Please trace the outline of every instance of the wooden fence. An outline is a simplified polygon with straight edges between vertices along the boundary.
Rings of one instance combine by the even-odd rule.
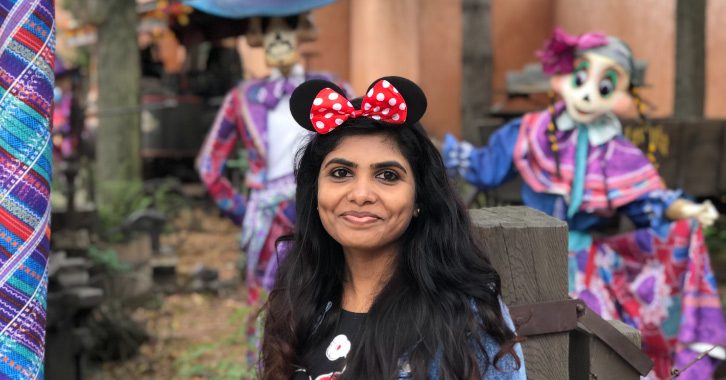
[[[648,357],[640,351],[640,339],[637,331],[621,323],[604,321],[581,302],[568,298],[567,226],[564,222],[527,207],[491,207],[470,211],[476,234],[485,251],[501,276],[503,296],[510,309],[519,335],[527,337],[523,345],[528,379],[595,379],[636,380],[649,372],[653,364]]]

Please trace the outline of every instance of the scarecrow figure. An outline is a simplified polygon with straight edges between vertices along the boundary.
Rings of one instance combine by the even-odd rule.
[[[552,88],[563,99],[544,111],[527,114],[506,124],[494,133],[485,147],[476,147],[447,135],[444,145],[444,156],[448,169],[482,189],[497,187],[518,174],[525,180],[521,191],[524,204],[566,221],[569,228],[569,292],[604,318],[621,320],[640,330],[643,350],[654,360],[653,379],[669,379],[672,367],[683,368],[700,353],[715,346],[708,356],[684,372],[679,379],[705,379],[711,377],[718,360],[725,357],[726,328],[702,230],[719,218],[715,208],[708,201],[700,204],[687,199],[681,191],[667,189],[652,162],[622,135],[622,127],[615,114],[640,101],[636,89],[642,82],[629,47],[619,39],[598,33],[570,36],[558,28],[539,56]],[[625,213],[638,229],[622,234],[603,233],[602,228],[610,218]]]
[[[293,173],[294,155],[308,134],[298,127],[290,112],[289,101],[291,92],[302,82],[312,79],[335,80],[331,74],[306,72],[300,62],[298,47],[301,43],[316,39],[317,33],[306,11],[333,1],[258,1],[240,0],[238,8],[225,8],[230,2],[210,1],[189,1],[193,7],[221,16],[252,17],[245,37],[250,47],[264,47],[267,66],[271,67],[271,74],[265,78],[244,80],[227,94],[197,158],[196,165],[201,178],[215,202],[225,215],[242,227],[241,245],[246,254],[246,280],[249,304],[256,308],[264,302],[266,293],[273,288],[276,269],[285,251],[275,245],[278,238],[291,233],[295,222],[295,185]],[[249,197],[240,193],[223,174],[225,164],[235,151],[238,141],[242,143],[249,167],[245,177],[246,184],[250,191]],[[251,328],[248,335],[254,339],[257,333]],[[246,9],[257,13],[252,14],[244,13]]]

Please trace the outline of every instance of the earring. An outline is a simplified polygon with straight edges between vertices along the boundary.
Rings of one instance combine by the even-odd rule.
[[[414,218],[415,217],[418,217],[420,214],[420,208],[416,208],[413,213]]]

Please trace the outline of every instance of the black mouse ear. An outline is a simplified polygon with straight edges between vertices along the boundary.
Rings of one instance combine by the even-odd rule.
[[[335,84],[326,80],[312,79],[301,84],[292,92],[290,100],[290,109],[294,119],[302,127],[311,131],[315,131],[311,121],[311,110],[314,100],[322,89],[329,88],[344,97],[345,91]]]
[[[395,89],[400,92],[408,108],[408,113],[404,124],[411,125],[420,120],[427,108],[427,99],[421,88],[413,82],[405,78],[396,76],[388,76],[377,79],[373,82],[366,91],[367,94],[379,81],[385,80],[392,84]]]

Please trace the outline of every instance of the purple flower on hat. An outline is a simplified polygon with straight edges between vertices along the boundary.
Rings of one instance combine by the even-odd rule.
[[[588,49],[608,44],[607,36],[602,33],[587,33],[577,36],[570,35],[558,26],[554,31],[552,36],[543,49],[537,52],[537,56],[541,61],[544,72],[549,75],[565,74],[573,71],[574,67],[575,55],[577,51]]]

